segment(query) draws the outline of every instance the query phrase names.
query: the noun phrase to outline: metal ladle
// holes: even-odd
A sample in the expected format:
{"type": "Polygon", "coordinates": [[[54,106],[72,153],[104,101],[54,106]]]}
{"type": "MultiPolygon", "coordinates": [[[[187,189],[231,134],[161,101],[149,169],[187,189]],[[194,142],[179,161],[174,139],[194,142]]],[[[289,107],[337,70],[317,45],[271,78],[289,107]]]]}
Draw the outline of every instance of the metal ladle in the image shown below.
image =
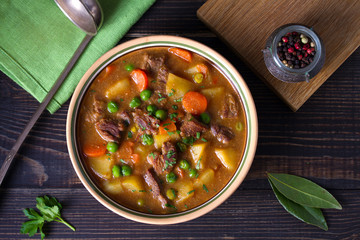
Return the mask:
{"type": "Polygon", "coordinates": [[[63,82],[72,69],[78,59],[92,38],[97,34],[98,30],[101,26],[103,18],[102,10],[97,0],[55,0],[56,3],[66,16],[78,27],[86,33],[86,35],[61,74],[36,111],[16,141],[6,158],[0,170],[0,185],[1,185],[10,166],[20,147],[32,128],[63,82]]]}

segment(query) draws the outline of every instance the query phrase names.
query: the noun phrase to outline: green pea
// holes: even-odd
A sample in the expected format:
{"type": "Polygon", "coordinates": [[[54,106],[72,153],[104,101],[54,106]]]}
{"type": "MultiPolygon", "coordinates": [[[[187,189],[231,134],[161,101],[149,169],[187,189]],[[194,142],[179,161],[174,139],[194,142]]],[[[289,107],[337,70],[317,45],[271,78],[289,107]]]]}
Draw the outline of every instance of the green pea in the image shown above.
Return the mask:
{"type": "Polygon", "coordinates": [[[144,134],[142,137],[142,141],[144,145],[152,145],[154,143],[154,139],[153,139],[152,135],[144,134]]]}
{"type": "Polygon", "coordinates": [[[147,107],[147,111],[151,114],[155,114],[156,110],[157,112],[157,107],[154,105],[148,105],[147,107]]]}
{"type": "Polygon", "coordinates": [[[140,95],[141,99],[144,101],[145,101],[149,100],[152,94],[152,91],[148,89],[144,90],[140,93],[140,95]]]}
{"type": "Polygon", "coordinates": [[[135,108],[140,106],[141,105],[141,101],[138,97],[134,97],[130,102],[129,106],[132,108],[135,108]]]}
{"type": "Polygon", "coordinates": [[[126,64],[125,66],[125,70],[131,72],[134,68],[135,67],[131,64],[126,64]]]}
{"type": "Polygon", "coordinates": [[[165,120],[167,118],[167,114],[165,110],[160,109],[155,112],[155,117],[161,120],[165,120]]]}
{"type": "Polygon", "coordinates": [[[177,176],[172,172],[171,172],[167,174],[166,177],[166,181],[169,183],[173,183],[177,180],[177,176]]]}
{"type": "Polygon", "coordinates": [[[107,150],[112,153],[116,152],[118,149],[118,144],[115,142],[108,142],[107,145],[107,150]]]}
{"type": "Polygon", "coordinates": [[[114,165],[112,169],[112,173],[115,178],[117,178],[121,176],[121,171],[119,170],[121,170],[119,166],[115,165],[114,165]]]}
{"type": "Polygon", "coordinates": [[[166,191],[166,195],[169,200],[174,200],[176,197],[176,191],[172,188],[171,188],[166,191]]]}
{"type": "Polygon", "coordinates": [[[189,173],[189,176],[192,178],[197,178],[198,177],[198,173],[196,169],[191,169],[189,173]]]}
{"type": "Polygon", "coordinates": [[[137,205],[141,207],[141,205],[142,207],[145,203],[144,199],[138,199],[137,201],[137,205]]]}
{"type": "Polygon", "coordinates": [[[127,165],[123,165],[121,168],[122,175],[125,176],[130,176],[132,172],[132,171],[131,167],[127,165]]]}
{"type": "Polygon", "coordinates": [[[107,106],[107,108],[110,113],[114,113],[118,111],[119,108],[116,102],[112,101],[110,101],[107,106]]]}
{"type": "Polygon", "coordinates": [[[206,124],[209,124],[210,123],[210,119],[211,119],[209,114],[205,112],[201,114],[200,117],[201,121],[206,124]]]}
{"type": "Polygon", "coordinates": [[[185,160],[181,160],[179,164],[181,169],[188,170],[190,166],[190,165],[188,161],[184,159],[185,160]]]}

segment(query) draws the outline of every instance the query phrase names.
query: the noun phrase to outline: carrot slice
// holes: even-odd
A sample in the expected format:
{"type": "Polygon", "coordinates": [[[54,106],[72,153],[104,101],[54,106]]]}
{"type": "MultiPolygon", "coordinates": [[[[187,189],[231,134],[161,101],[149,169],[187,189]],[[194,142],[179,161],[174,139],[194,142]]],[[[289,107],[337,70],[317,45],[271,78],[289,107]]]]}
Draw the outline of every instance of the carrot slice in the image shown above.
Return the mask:
{"type": "Polygon", "coordinates": [[[188,62],[191,62],[192,60],[192,56],[190,52],[184,49],[178,48],[170,48],[169,51],[170,53],[174,54],[179,57],[188,62]]]}
{"type": "Polygon", "coordinates": [[[197,71],[201,73],[206,77],[208,74],[209,70],[207,66],[204,64],[203,63],[196,65],[196,67],[197,71]]]}
{"type": "Polygon", "coordinates": [[[166,134],[169,132],[175,132],[177,128],[176,127],[175,123],[169,119],[168,119],[164,121],[160,124],[159,130],[159,134],[161,134],[159,135],[166,134]]]}
{"type": "Polygon", "coordinates": [[[136,153],[135,153],[131,155],[132,160],[134,164],[137,164],[138,163],[140,159],[140,155],[136,153]]]}
{"type": "Polygon", "coordinates": [[[89,144],[85,144],[83,147],[83,151],[86,156],[89,157],[99,157],[105,154],[106,152],[106,147],[105,145],[89,144]]]}
{"type": "Polygon", "coordinates": [[[114,65],[109,65],[105,68],[105,72],[101,78],[99,78],[99,81],[103,81],[108,75],[109,77],[109,73],[110,75],[116,68],[116,66],[114,65]]]}
{"type": "Polygon", "coordinates": [[[174,170],[177,175],[181,178],[185,177],[184,176],[184,171],[183,170],[178,167],[180,166],[176,166],[174,170]]]}
{"type": "Polygon", "coordinates": [[[131,72],[130,76],[135,83],[137,87],[139,92],[141,92],[146,89],[147,89],[148,85],[148,79],[147,75],[143,70],[139,69],[136,69],[131,72]]]}
{"type": "Polygon", "coordinates": [[[185,94],[182,100],[182,103],[184,108],[187,112],[195,115],[199,115],[205,111],[207,107],[207,100],[205,96],[200,93],[196,92],[189,92],[185,94]]]}

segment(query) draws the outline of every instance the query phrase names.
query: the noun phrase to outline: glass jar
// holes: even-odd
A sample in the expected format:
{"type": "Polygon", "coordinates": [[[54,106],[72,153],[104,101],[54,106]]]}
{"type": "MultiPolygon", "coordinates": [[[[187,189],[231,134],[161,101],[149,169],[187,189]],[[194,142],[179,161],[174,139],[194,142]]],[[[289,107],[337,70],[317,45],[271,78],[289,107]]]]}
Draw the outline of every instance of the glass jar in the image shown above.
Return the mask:
{"type": "Polygon", "coordinates": [[[271,34],[267,40],[265,48],[263,51],[264,60],[268,70],[273,76],[282,81],[287,82],[300,82],[305,81],[309,82],[309,80],[315,76],[321,69],[325,61],[325,49],[323,43],[319,37],[312,29],[302,25],[294,24],[288,24],[278,28],[271,34]],[[313,58],[313,61],[306,66],[302,68],[297,69],[286,66],[280,59],[277,52],[278,44],[285,35],[292,32],[296,32],[304,35],[312,40],[315,44],[315,54],[313,58]]]}

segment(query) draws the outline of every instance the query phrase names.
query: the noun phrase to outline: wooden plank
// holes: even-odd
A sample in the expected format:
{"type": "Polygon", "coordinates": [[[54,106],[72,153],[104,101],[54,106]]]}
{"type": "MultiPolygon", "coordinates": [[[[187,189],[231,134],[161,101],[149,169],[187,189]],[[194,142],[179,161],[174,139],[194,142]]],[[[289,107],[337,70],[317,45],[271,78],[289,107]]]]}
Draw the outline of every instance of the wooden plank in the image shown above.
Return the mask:
{"type": "Polygon", "coordinates": [[[228,200],[213,211],[195,220],[180,224],[164,226],[156,226],[138,223],[126,219],[111,212],[101,205],[83,188],[77,189],[51,188],[37,189],[24,189],[0,189],[0,212],[0,239],[13,239],[18,238],[29,239],[19,233],[21,223],[27,219],[22,212],[23,208],[35,207],[35,197],[44,194],[56,196],[63,205],[62,215],[68,221],[75,226],[77,230],[73,232],[61,223],[49,223],[44,229],[48,234],[48,239],[188,239],[247,239],[251,238],[266,239],[360,239],[360,200],[360,190],[350,190],[346,191],[338,190],[332,192],[343,206],[343,210],[323,210],[329,226],[328,232],[301,222],[286,212],[277,201],[271,190],[237,190],[228,200]]]}
{"type": "Polygon", "coordinates": [[[360,44],[360,1],[315,0],[306,0],[299,2],[293,2],[285,0],[262,1],[232,0],[208,0],[197,12],[199,18],[220,37],[236,51],[240,56],[263,80],[291,109],[295,111],[299,109],[305,102],[353,52],[357,49],[360,44]],[[261,51],[265,46],[266,39],[277,27],[288,23],[298,23],[313,27],[323,41],[326,51],[326,60],[323,68],[318,75],[311,80],[310,83],[286,83],[279,80],[272,76],[266,67],[263,59],[263,55],[261,51]]]}

